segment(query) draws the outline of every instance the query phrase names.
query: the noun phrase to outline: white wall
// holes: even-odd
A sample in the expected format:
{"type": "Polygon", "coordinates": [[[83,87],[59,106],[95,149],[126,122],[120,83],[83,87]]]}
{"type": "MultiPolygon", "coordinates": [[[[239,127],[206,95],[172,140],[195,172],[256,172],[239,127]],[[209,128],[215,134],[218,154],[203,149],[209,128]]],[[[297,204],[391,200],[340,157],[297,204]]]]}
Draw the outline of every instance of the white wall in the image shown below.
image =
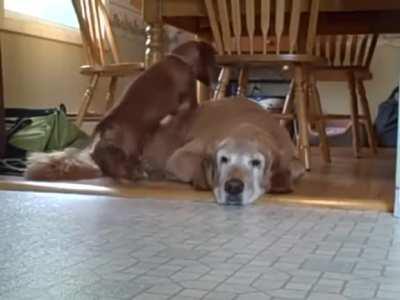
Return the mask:
{"type": "MultiPolygon", "coordinates": [[[[1,32],[3,63],[5,107],[43,108],[54,107],[63,102],[71,114],[78,111],[81,99],[89,81],[89,77],[79,74],[79,67],[85,63],[85,55],[81,46],[12,32],[1,32]]],[[[125,62],[144,62],[145,38],[142,32],[131,34],[120,28],[114,29],[121,56],[121,60],[125,62]]],[[[101,80],[94,96],[92,109],[102,113],[105,102],[105,92],[110,79],[106,78],[101,80]]],[[[128,77],[119,80],[116,95],[116,99],[122,93],[127,83],[131,82],[133,77],[128,77]]],[[[170,30],[168,38],[173,45],[182,42],[182,35],[170,30]]]]}
{"type": "Polygon", "coordinates": [[[12,33],[2,33],[3,70],[4,78],[4,98],[6,107],[47,107],[56,105],[63,102],[72,110],[75,110],[87,82],[88,81],[79,74],[79,67],[84,61],[81,47],[75,45],[12,33]]]}
{"type": "MultiPolygon", "coordinates": [[[[373,118],[375,118],[378,106],[381,102],[387,99],[387,98],[398,83],[400,72],[400,48],[388,45],[389,44],[380,44],[377,48],[371,64],[371,70],[373,75],[373,79],[365,83],[368,98],[373,118]]],[[[324,111],[324,112],[335,113],[350,113],[350,107],[349,92],[347,87],[347,83],[336,83],[320,82],[318,85],[321,95],[321,99],[324,111]]]]}
{"type": "MultiPolygon", "coordinates": [[[[89,78],[79,74],[79,67],[85,63],[85,55],[81,45],[58,40],[45,39],[46,34],[54,32],[55,27],[37,27],[43,30],[34,35],[22,34],[17,30],[10,30],[1,32],[1,41],[3,64],[5,107],[29,107],[36,108],[53,107],[62,103],[66,104],[68,111],[74,113],[78,110],[83,93],[87,87],[89,78]]],[[[114,29],[123,61],[144,61],[144,25],[140,21],[140,17],[129,4],[121,5],[119,1],[113,0],[109,7],[112,18],[112,22],[116,25],[114,29]]],[[[102,79],[94,97],[94,109],[101,111],[104,104],[105,92],[109,79],[102,79]]],[[[125,79],[118,85],[117,96],[129,80],[125,79]]],[[[0,0],[0,13],[2,6],[2,0],[0,0]]]]}
{"type": "MultiPolygon", "coordinates": [[[[79,74],[79,68],[85,61],[82,47],[66,43],[12,33],[2,33],[3,68],[4,80],[4,98],[6,107],[33,107],[38,108],[54,106],[64,102],[70,112],[77,112],[81,98],[88,84],[88,77],[79,74]]],[[[122,56],[126,61],[133,60],[143,61],[144,53],[144,37],[139,37],[123,40],[120,45],[122,56]]],[[[95,107],[101,108],[104,103],[105,87],[108,80],[103,79],[94,97],[95,107]]],[[[122,84],[118,88],[119,93],[122,89],[122,84]]]]}

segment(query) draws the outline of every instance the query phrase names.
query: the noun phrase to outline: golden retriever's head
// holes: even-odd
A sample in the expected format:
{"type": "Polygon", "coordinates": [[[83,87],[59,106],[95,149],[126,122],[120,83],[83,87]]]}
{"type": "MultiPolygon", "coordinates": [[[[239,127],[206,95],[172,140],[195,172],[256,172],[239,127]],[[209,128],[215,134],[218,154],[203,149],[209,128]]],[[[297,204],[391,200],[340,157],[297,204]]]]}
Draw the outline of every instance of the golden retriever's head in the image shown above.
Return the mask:
{"type": "Polygon", "coordinates": [[[272,153],[265,152],[259,144],[251,139],[238,139],[228,138],[220,144],[215,152],[213,190],[216,200],[219,204],[236,205],[244,205],[251,204],[268,190],[270,186],[271,172],[275,158],[272,153]]]}
{"type": "Polygon", "coordinates": [[[214,171],[213,190],[216,200],[219,204],[238,205],[246,205],[251,203],[264,194],[266,190],[265,183],[266,170],[269,169],[270,159],[261,151],[256,143],[250,140],[240,140],[232,138],[227,138],[220,143],[217,148],[214,155],[214,171]]]}
{"type": "Polygon", "coordinates": [[[213,145],[204,146],[196,140],[177,152],[170,161],[169,169],[180,181],[191,182],[197,189],[210,189],[214,192],[216,203],[228,205],[246,205],[252,203],[266,192],[287,192],[291,190],[292,179],[291,172],[287,163],[283,161],[273,139],[253,125],[244,124],[221,141],[213,145]]]}
{"type": "Polygon", "coordinates": [[[273,138],[255,126],[250,124],[244,124],[234,131],[214,148],[212,156],[213,164],[208,164],[209,168],[213,168],[213,172],[205,172],[213,174],[212,182],[210,181],[216,200],[219,204],[236,205],[247,205],[252,203],[266,192],[287,192],[291,191],[292,179],[289,163],[283,160],[273,138]]]}

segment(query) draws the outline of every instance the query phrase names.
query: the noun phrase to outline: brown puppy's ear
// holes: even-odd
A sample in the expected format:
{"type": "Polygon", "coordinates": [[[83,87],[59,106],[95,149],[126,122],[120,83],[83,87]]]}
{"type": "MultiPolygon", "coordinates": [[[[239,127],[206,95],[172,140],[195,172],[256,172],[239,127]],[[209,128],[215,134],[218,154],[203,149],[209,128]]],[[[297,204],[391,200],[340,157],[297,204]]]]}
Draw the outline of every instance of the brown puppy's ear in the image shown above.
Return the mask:
{"type": "Polygon", "coordinates": [[[197,189],[211,189],[211,181],[209,181],[210,173],[210,161],[206,153],[204,143],[197,139],[192,141],[175,151],[168,160],[166,166],[167,172],[180,181],[190,183],[197,189]]]}
{"type": "Polygon", "coordinates": [[[213,88],[216,84],[218,80],[219,70],[217,65],[215,56],[216,52],[214,48],[208,43],[202,42],[200,46],[200,65],[198,79],[204,84],[213,88]]]}
{"type": "Polygon", "coordinates": [[[208,43],[199,41],[190,41],[185,43],[184,43],[173,50],[171,54],[178,56],[183,60],[189,65],[190,65],[197,80],[201,81],[203,83],[208,86],[215,84],[217,80],[217,76],[218,72],[215,56],[216,52],[212,45],[208,43]]]}

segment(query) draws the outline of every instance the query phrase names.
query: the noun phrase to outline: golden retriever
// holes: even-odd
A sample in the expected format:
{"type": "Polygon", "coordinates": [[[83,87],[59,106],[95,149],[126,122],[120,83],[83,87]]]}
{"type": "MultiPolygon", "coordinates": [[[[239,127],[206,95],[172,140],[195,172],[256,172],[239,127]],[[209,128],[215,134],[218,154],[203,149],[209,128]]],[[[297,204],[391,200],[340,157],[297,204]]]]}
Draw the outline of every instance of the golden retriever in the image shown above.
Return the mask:
{"type": "Polygon", "coordinates": [[[209,103],[200,107],[194,117],[183,116],[186,120],[176,120],[158,132],[148,144],[143,154],[143,162],[153,163],[152,171],[157,168],[168,179],[174,179],[192,184],[195,188],[213,190],[217,203],[224,204],[246,205],[253,202],[266,192],[290,192],[294,181],[304,173],[304,168],[301,162],[297,159],[296,150],[287,131],[267,112],[258,105],[244,98],[235,97],[209,103]],[[171,140],[178,141],[170,138],[172,134],[180,138],[181,148],[170,144],[171,140]]]}
{"type": "MultiPolygon", "coordinates": [[[[252,203],[266,192],[290,192],[293,188],[293,182],[305,172],[301,162],[297,159],[296,150],[286,129],[280,126],[277,120],[257,104],[243,97],[233,97],[202,105],[194,112],[182,111],[161,124],[158,130],[144,142],[144,147],[140,159],[140,167],[133,179],[161,180],[159,179],[174,180],[191,184],[197,189],[213,190],[217,203],[229,205],[246,205],[252,203]]],[[[87,154],[91,149],[87,149],[81,152],[70,152],[70,164],[69,169],[61,155],[54,154],[31,159],[27,174],[34,179],[43,179],[43,170],[53,167],[59,171],[64,164],[64,173],[54,177],[58,179],[76,179],[101,176],[100,170],[87,154]],[[81,165],[82,172],[78,171],[81,165]]],[[[131,167],[137,169],[134,161],[131,167]]]]}

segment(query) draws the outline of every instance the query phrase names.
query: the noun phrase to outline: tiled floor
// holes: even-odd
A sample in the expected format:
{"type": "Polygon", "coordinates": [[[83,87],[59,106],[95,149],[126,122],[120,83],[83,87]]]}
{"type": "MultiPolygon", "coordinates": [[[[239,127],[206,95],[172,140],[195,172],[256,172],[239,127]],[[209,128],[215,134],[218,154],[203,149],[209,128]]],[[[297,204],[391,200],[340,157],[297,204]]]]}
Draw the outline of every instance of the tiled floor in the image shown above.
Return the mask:
{"type": "Polygon", "coordinates": [[[181,201],[131,200],[102,197],[14,192],[0,192],[0,299],[143,299],[294,299],[325,300],[348,299],[400,299],[400,222],[385,213],[333,210],[261,204],[244,208],[220,207],[212,203],[181,201]]]}

